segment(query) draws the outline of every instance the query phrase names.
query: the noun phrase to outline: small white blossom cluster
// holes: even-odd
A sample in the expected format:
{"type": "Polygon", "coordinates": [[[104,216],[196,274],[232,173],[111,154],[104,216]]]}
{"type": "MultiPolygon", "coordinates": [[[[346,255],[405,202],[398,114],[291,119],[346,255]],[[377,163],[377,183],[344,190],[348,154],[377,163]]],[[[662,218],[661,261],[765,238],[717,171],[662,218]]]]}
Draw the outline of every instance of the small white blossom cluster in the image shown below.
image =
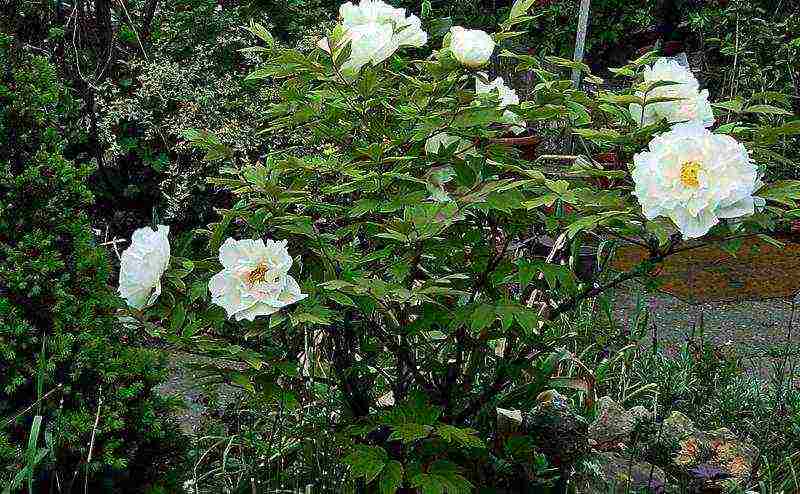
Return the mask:
{"type": "Polygon", "coordinates": [[[761,187],[757,168],[745,147],[730,136],[714,134],[708,130],[715,122],[707,90],[699,91],[699,84],[691,71],[672,60],[660,59],[652,66],[644,69],[645,82],[670,81],[679,83],[656,87],[647,97],[681,98],[675,101],[658,102],[646,106],[644,110],[638,105],[631,105],[630,110],[633,118],[645,125],[662,120],[675,124],[670,131],[654,137],[647,150],[634,156],[634,168],[632,175],[635,185],[634,193],[642,207],[645,217],[652,219],[661,216],[670,218],[685,238],[697,238],[704,235],[722,219],[739,217],[754,214],[756,206],[762,206],[765,201],[752,195],[761,187]]]}
{"type": "MultiPolygon", "coordinates": [[[[470,155],[476,156],[479,154],[471,141],[444,132],[439,132],[427,139],[425,145],[425,151],[429,154],[436,154],[441,152],[444,148],[452,146],[457,143],[454,154],[462,159],[470,155]]],[[[484,84],[483,79],[488,80],[487,74],[481,72],[475,79],[475,86],[476,94],[488,94],[496,91],[499,99],[498,109],[503,109],[510,105],[517,105],[521,102],[515,90],[506,85],[502,77],[498,77],[484,84]]],[[[501,122],[510,125],[513,133],[520,134],[526,130],[526,122],[518,115],[510,110],[505,110],[501,122]]]]}
{"type": "MultiPolygon", "coordinates": [[[[208,285],[213,303],[224,308],[228,316],[240,320],[253,320],[258,316],[272,314],[307,297],[301,290],[296,280],[287,273],[293,264],[293,258],[288,254],[287,241],[239,240],[228,238],[220,248],[219,257],[223,269],[211,278],[208,285]]],[[[119,277],[119,292],[131,308],[141,310],[153,304],[161,293],[161,279],[168,267],[170,258],[170,245],[167,237],[169,230],[167,226],[159,225],[156,230],[149,228],[140,228],[133,233],[131,245],[121,254],[121,267],[119,277]]]]}
{"type": "MultiPolygon", "coordinates": [[[[392,7],[381,0],[360,0],[358,5],[348,2],[340,6],[339,15],[344,33],[336,46],[331,47],[331,40],[327,37],[320,40],[317,46],[329,54],[349,42],[351,51],[348,59],[341,67],[342,73],[349,78],[356,77],[361,68],[369,63],[376,65],[388,59],[401,47],[422,47],[427,43],[428,35],[421,27],[421,20],[413,14],[406,16],[405,9],[392,7]]],[[[448,50],[459,63],[472,68],[480,67],[488,63],[495,49],[495,43],[491,36],[482,30],[470,30],[457,25],[450,29],[448,50]]]]}
{"type": "MultiPolygon", "coordinates": [[[[503,78],[499,77],[488,83],[483,83],[482,79],[488,76],[484,73],[480,73],[480,77],[476,77],[476,94],[485,94],[497,91],[500,101],[498,108],[503,109],[510,105],[519,105],[520,99],[515,90],[505,85],[503,78]]],[[[519,134],[525,131],[526,123],[524,120],[511,110],[505,110],[503,116],[503,122],[512,125],[511,129],[515,134],[519,134]]]]}

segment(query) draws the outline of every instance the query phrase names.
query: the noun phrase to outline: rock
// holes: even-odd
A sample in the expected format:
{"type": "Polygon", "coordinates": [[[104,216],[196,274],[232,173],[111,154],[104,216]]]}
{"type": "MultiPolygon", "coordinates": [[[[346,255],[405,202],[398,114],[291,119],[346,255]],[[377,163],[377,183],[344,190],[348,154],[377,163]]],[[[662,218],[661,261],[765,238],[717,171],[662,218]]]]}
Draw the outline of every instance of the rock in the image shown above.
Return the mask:
{"type": "Polygon", "coordinates": [[[606,396],[597,401],[598,412],[597,417],[589,426],[588,433],[591,442],[594,447],[600,450],[616,449],[621,443],[626,444],[629,440],[631,434],[639,423],[651,421],[651,414],[644,407],[639,406],[626,410],[611,398],[606,396]]]}
{"type": "Polygon", "coordinates": [[[537,449],[544,454],[553,465],[564,468],[572,464],[589,450],[588,437],[587,433],[588,425],[585,420],[572,410],[567,399],[552,389],[541,393],[537,399],[538,404],[529,412],[523,414],[523,431],[534,439],[537,449]]]}
{"type": "Polygon", "coordinates": [[[683,439],[699,432],[693,421],[680,412],[674,411],[664,420],[662,428],[660,432],[661,438],[658,442],[665,443],[677,443],[683,439]]]}
{"type": "Polygon", "coordinates": [[[740,439],[728,429],[724,428],[710,431],[699,430],[693,422],[680,412],[673,412],[664,422],[660,437],[652,443],[651,451],[664,451],[671,455],[669,468],[688,476],[697,491],[707,493],[735,490],[749,484],[759,453],[758,448],[749,442],[740,439]]]}
{"type": "Polygon", "coordinates": [[[631,408],[627,411],[634,419],[636,423],[648,422],[653,420],[653,416],[651,412],[643,406],[639,405],[631,408]]]}
{"type": "Polygon", "coordinates": [[[523,419],[521,411],[500,408],[496,408],[497,418],[497,431],[501,433],[514,433],[519,432],[522,426],[523,419]]]}
{"type": "Polygon", "coordinates": [[[612,452],[595,452],[578,462],[573,480],[577,493],[588,494],[616,492],[620,493],[645,492],[656,494],[663,494],[667,480],[667,475],[662,469],[650,463],[640,461],[612,452]],[[613,486],[614,490],[609,489],[613,486]]]}

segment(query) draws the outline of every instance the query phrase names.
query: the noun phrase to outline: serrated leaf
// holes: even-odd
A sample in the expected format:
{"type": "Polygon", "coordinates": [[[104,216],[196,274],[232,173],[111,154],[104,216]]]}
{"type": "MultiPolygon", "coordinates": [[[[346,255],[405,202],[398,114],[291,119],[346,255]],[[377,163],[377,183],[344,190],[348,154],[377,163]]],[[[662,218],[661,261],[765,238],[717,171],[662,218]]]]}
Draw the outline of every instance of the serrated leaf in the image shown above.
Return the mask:
{"type": "Polygon", "coordinates": [[[444,460],[438,460],[431,464],[427,473],[416,471],[410,476],[409,481],[412,487],[418,488],[421,494],[467,494],[471,492],[474,486],[464,477],[460,473],[457,465],[451,462],[444,460]]]}
{"type": "Polygon", "coordinates": [[[382,447],[373,446],[357,445],[353,451],[343,459],[344,463],[350,466],[350,473],[353,478],[364,478],[368,484],[371,482],[381,473],[385,466],[388,459],[388,455],[382,447]]]}
{"type": "Polygon", "coordinates": [[[484,442],[477,436],[477,430],[466,428],[462,429],[448,424],[442,424],[436,428],[436,435],[448,442],[454,442],[466,447],[477,448],[484,448],[485,446],[484,442]]]}
{"type": "Polygon", "coordinates": [[[400,440],[404,443],[410,443],[428,437],[433,429],[433,427],[428,425],[415,423],[407,423],[391,426],[393,431],[390,437],[391,439],[400,440]]]}

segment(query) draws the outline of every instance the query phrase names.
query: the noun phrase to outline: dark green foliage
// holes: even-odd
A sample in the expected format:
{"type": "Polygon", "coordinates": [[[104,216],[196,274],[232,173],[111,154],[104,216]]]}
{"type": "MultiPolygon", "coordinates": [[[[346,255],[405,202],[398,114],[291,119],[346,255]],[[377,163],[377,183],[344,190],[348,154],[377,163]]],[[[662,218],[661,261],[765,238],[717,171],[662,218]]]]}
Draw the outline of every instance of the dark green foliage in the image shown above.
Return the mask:
{"type": "Polygon", "coordinates": [[[92,483],[114,472],[136,478],[137,489],[148,479],[154,466],[163,467],[180,452],[164,450],[165,443],[175,432],[166,418],[170,403],[152,393],[154,388],[165,376],[164,361],[154,352],[131,347],[114,314],[119,303],[110,285],[112,274],[105,250],[95,244],[87,213],[94,199],[86,181],[93,170],[88,166],[78,166],[62,157],[62,122],[74,118],[71,101],[47,60],[8,48],[10,38],[2,38],[0,62],[6,68],[0,88],[0,140],[4,143],[0,157],[0,418],[0,482],[4,485],[24,463],[18,453],[25,447],[34,415],[44,416],[38,446],[48,448],[39,475],[43,493],[56,473],[66,486],[77,469],[81,486],[86,474],[92,483]],[[85,464],[90,454],[89,442],[94,434],[90,465],[85,464]]]}
{"type": "Polygon", "coordinates": [[[176,228],[189,229],[206,224],[213,216],[211,206],[217,194],[205,183],[205,177],[216,173],[217,165],[202,161],[200,154],[185,145],[184,132],[198,128],[218,131],[222,140],[236,149],[242,155],[255,159],[264,147],[273,144],[268,136],[256,136],[256,126],[271,95],[243,79],[254,66],[253,56],[237,51],[253,43],[253,36],[242,28],[249,22],[245,8],[234,7],[218,10],[216,0],[192,0],[179,3],[166,4],[153,21],[153,30],[148,42],[148,58],[133,56],[120,75],[107,81],[99,98],[98,136],[108,160],[108,182],[99,182],[95,191],[109,222],[123,236],[150,219],[153,212],[176,228]]]}

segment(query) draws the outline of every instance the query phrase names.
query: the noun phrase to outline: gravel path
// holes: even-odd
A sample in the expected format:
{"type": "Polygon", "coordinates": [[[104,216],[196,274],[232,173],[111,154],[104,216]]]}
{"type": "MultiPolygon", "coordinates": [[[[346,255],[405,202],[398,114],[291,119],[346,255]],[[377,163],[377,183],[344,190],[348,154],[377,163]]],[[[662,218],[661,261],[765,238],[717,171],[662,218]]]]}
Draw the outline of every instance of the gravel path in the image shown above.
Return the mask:
{"type": "Polygon", "coordinates": [[[800,315],[800,298],[789,299],[783,298],[755,301],[704,303],[693,305],[682,301],[668,294],[648,291],[637,282],[625,286],[616,293],[614,310],[621,323],[628,324],[636,314],[637,302],[642,301],[650,310],[650,322],[656,326],[659,336],[669,340],[679,341],[691,336],[694,326],[696,336],[702,332],[709,340],[718,345],[735,344],[741,353],[751,356],[744,361],[745,367],[765,377],[769,375],[772,364],[778,362],[787,352],[795,359],[800,356],[797,352],[800,341],[800,330],[797,319],[800,315]]]}
{"type": "MultiPolygon", "coordinates": [[[[197,378],[195,373],[188,367],[194,364],[207,364],[212,360],[197,356],[181,353],[169,353],[168,358],[170,373],[169,379],[157,387],[156,391],[164,395],[176,396],[183,399],[186,406],[176,417],[183,431],[188,434],[193,434],[202,430],[204,425],[212,416],[218,414],[226,405],[235,401],[240,395],[241,391],[234,387],[226,384],[216,383],[205,385],[197,378]]],[[[221,366],[226,364],[220,361],[221,366]]]]}
{"type": "MultiPolygon", "coordinates": [[[[640,300],[650,309],[650,322],[655,325],[660,337],[670,341],[681,341],[691,336],[694,328],[696,337],[702,331],[707,339],[718,345],[736,345],[740,353],[749,356],[742,361],[746,369],[767,379],[771,374],[772,366],[783,361],[785,355],[789,354],[795,362],[795,367],[800,367],[800,332],[797,319],[800,315],[800,296],[793,299],[779,298],[769,300],[691,304],[682,301],[666,293],[649,291],[637,283],[630,283],[617,290],[614,296],[614,312],[620,324],[628,326],[636,316],[637,304],[640,300]]],[[[183,429],[188,433],[198,432],[210,414],[236,399],[239,391],[233,387],[220,384],[211,385],[211,393],[199,384],[191,371],[186,368],[186,364],[209,363],[207,359],[180,353],[168,356],[172,373],[170,379],[158,387],[158,391],[164,394],[180,396],[186,402],[186,408],[178,418],[183,429]]]]}

